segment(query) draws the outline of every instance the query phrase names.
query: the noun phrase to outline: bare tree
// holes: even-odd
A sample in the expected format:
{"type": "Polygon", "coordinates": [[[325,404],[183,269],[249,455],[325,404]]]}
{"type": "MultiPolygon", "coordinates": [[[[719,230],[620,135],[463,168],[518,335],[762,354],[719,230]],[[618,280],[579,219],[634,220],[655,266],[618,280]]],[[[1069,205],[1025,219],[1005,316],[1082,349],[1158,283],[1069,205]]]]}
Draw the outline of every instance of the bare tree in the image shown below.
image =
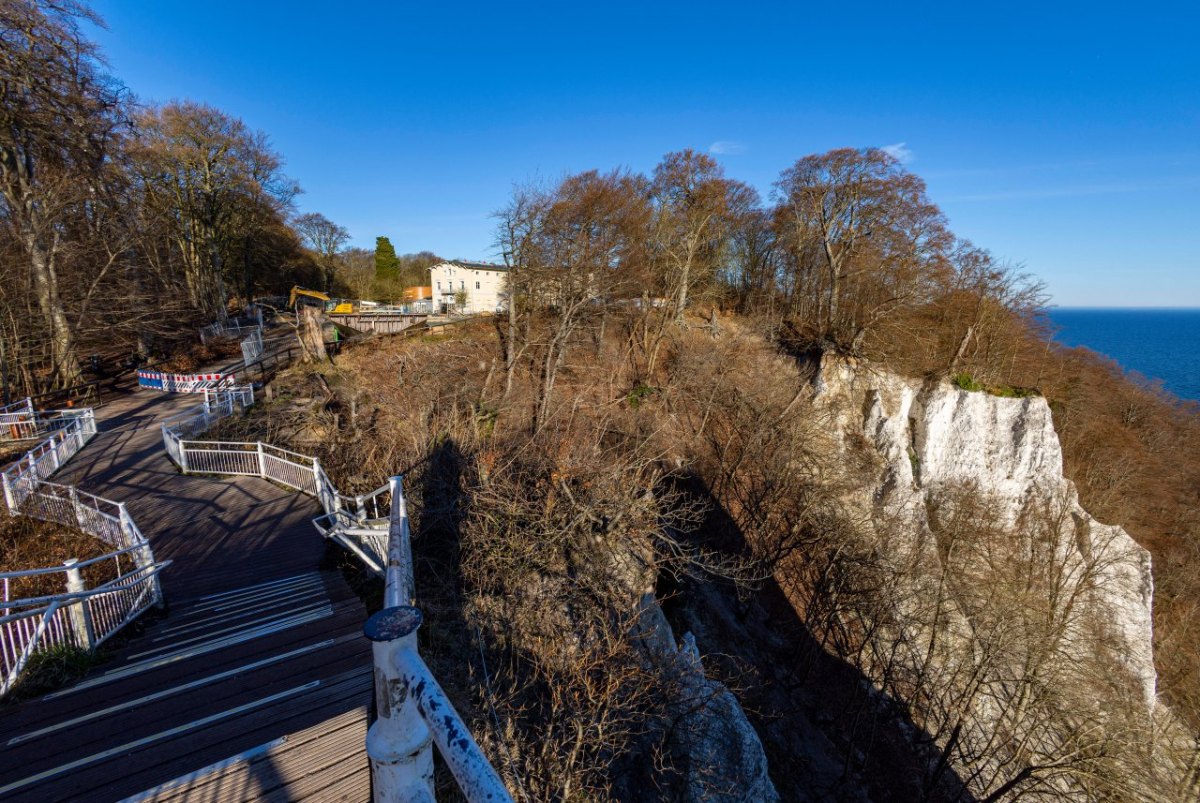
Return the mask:
{"type": "Polygon", "coordinates": [[[930,298],[947,275],[945,253],[951,241],[941,211],[926,197],[924,181],[904,170],[894,158],[878,149],[842,149],[803,158],[783,173],[775,188],[778,205],[776,220],[794,285],[793,299],[805,304],[815,299],[815,308],[801,309],[820,340],[855,353],[878,322],[906,306],[915,306],[930,298]]]}
{"type": "Polygon", "coordinates": [[[190,299],[196,307],[218,317],[226,315],[228,279],[232,268],[227,259],[236,244],[243,245],[249,231],[262,227],[262,216],[283,211],[299,190],[282,172],[282,159],[271,149],[264,134],[250,131],[242,122],[206,105],[183,101],[145,111],[139,118],[140,135],[135,147],[135,162],[149,202],[173,211],[173,238],[182,260],[190,299]]]}
{"type": "Polygon", "coordinates": [[[120,86],[102,73],[95,47],[82,36],[81,23],[99,24],[99,18],[81,3],[38,0],[14,0],[0,4],[0,197],[4,202],[4,216],[24,250],[30,269],[37,306],[49,332],[51,373],[63,384],[73,384],[80,374],[73,333],[62,298],[59,271],[65,220],[89,200],[96,174],[101,171],[116,138],[125,125],[120,86]]]}
{"type": "Polygon", "coordinates": [[[592,171],[567,177],[553,190],[525,190],[502,218],[503,237],[512,245],[509,294],[514,316],[525,313],[528,332],[536,314],[541,325],[536,342],[526,341],[526,347],[536,348],[536,373],[540,378],[534,426],[539,428],[548,420],[556,377],[571,343],[588,320],[594,317],[615,294],[620,294],[636,271],[632,266],[642,242],[649,211],[642,178],[619,171],[603,174],[592,171]]]}
{"type": "Polygon", "coordinates": [[[325,274],[325,284],[323,290],[331,293],[336,273],[337,260],[341,250],[351,235],[347,229],[334,223],[320,213],[308,213],[295,218],[293,223],[309,249],[313,251],[325,274]]]}
{"type": "Polygon", "coordinates": [[[653,227],[654,257],[659,266],[663,288],[671,300],[674,320],[681,320],[694,289],[711,283],[721,266],[738,213],[757,204],[757,194],[746,185],[725,178],[722,167],[711,156],[690,150],[666,154],[655,170],[651,190],[655,211],[653,227]]]}
{"type": "Polygon", "coordinates": [[[340,253],[340,259],[336,265],[337,275],[355,297],[361,299],[371,298],[375,279],[375,259],[373,251],[361,248],[350,248],[340,253]]]}

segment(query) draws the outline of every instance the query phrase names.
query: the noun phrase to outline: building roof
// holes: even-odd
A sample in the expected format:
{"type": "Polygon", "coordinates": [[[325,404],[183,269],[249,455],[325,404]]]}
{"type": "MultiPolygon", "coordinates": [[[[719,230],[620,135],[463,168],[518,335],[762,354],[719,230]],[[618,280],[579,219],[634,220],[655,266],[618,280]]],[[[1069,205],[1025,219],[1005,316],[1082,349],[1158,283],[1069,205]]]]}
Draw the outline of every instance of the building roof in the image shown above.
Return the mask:
{"type": "Polygon", "coordinates": [[[456,259],[454,260],[448,260],[439,264],[448,264],[465,269],[477,270],[508,271],[508,265],[479,261],[462,260],[456,259]]]}

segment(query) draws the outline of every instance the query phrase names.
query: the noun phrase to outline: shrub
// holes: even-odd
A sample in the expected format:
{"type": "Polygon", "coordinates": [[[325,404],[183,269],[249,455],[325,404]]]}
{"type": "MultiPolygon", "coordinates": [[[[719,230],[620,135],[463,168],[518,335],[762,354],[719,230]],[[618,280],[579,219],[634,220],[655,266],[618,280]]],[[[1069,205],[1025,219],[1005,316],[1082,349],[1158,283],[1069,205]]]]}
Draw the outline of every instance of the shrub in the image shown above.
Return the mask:
{"type": "Polygon", "coordinates": [[[964,372],[953,374],[952,383],[959,388],[968,391],[982,391],[984,386],[974,379],[970,373],[964,372]]]}
{"type": "Polygon", "coordinates": [[[644,383],[640,383],[627,394],[627,400],[631,408],[636,409],[644,401],[657,392],[657,388],[652,387],[644,383]]]}

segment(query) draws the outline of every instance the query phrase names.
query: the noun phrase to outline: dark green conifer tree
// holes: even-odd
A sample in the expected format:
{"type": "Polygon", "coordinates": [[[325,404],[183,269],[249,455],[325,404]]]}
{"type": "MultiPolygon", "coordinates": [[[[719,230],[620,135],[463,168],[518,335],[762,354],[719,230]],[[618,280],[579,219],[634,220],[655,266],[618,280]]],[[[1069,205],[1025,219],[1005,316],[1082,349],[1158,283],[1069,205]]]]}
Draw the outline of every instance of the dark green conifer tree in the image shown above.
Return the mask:
{"type": "Polygon", "coordinates": [[[399,275],[400,261],[389,238],[385,236],[380,236],[376,238],[375,263],[376,280],[381,281],[391,281],[397,279],[399,275]]]}

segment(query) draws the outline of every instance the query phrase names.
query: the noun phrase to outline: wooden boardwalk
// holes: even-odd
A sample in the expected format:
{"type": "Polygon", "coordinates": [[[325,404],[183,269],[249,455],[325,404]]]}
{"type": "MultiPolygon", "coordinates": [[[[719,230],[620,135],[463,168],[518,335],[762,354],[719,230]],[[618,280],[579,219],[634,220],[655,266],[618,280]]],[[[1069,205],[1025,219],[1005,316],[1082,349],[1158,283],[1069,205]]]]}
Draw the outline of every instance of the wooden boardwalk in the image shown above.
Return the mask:
{"type": "Polygon", "coordinates": [[[159,421],[197,402],[197,398],[144,391],[123,396],[97,411],[101,433],[53,479],[123,502],[152,545],[157,559],[174,561],[161,577],[169,611],[82,681],[41,698],[0,708],[0,799],[5,801],[232,800],[368,800],[370,775],[363,746],[372,681],[370,645],[360,632],[367,612],[336,572],[319,571],[326,545],[309,521],[319,511],[315,501],[257,478],[207,478],[180,475],[164,454],[159,421]]]}

